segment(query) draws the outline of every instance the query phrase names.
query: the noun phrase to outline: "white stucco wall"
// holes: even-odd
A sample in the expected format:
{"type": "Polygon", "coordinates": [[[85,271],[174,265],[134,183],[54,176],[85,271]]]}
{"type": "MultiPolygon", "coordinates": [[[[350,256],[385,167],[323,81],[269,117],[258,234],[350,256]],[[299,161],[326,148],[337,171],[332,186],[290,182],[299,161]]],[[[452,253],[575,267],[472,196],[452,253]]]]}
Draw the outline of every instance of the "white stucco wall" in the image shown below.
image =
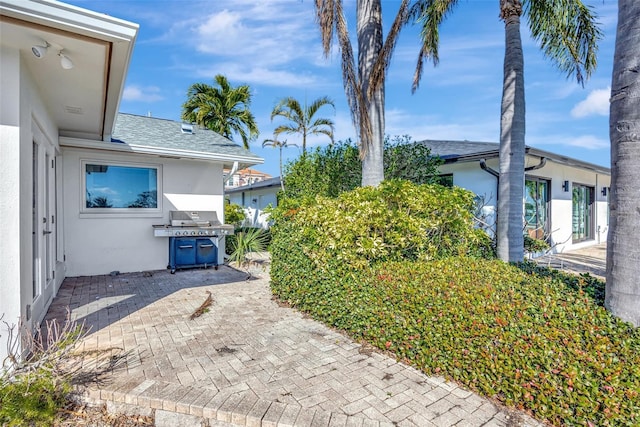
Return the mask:
{"type": "Polygon", "coordinates": [[[278,186],[276,187],[266,187],[255,189],[248,189],[245,191],[239,191],[228,194],[227,197],[231,203],[237,204],[243,207],[245,211],[246,219],[244,224],[245,226],[269,228],[269,215],[263,211],[269,206],[277,207],[277,192],[282,189],[278,186]],[[243,192],[244,194],[244,202],[243,199],[243,192]]]}
{"type": "MultiPolygon", "coordinates": [[[[168,224],[170,210],[212,210],[218,212],[219,219],[223,220],[222,165],[201,161],[171,159],[142,155],[131,155],[63,147],[64,171],[63,175],[65,219],[65,252],[68,276],[75,276],[107,274],[113,271],[128,272],[164,269],[168,263],[168,238],[154,237],[152,224],[168,224]],[[81,213],[82,195],[83,194],[81,160],[91,160],[142,165],[161,165],[161,194],[158,198],[162,211],[157,214],[111,214],[81,213]]],[[[222,240],[219,252],[219,263],[223,262],[224,244],[222,240]]]]}
{"type": "MultiPolygon", "coordinates": [[[[23,308],[20,286],[22,279],[21,275],[20,194],[20,162],[21,148],[20,144],[19,97],[20,72],[18,51],[0,46],[0,86],[2,93],[0,100],[0,251],[0,293],[0,317],[11,325],[18,323],[23,308]]],[[[0,360],[4,360],[7,355],[6,348],[7,332],[4,323],[0,323],[0,360]]]]}
{"type": "MultiPolygon", "coordinates": [[[[556,252],[564,252],[600,243],[606,242],[608,229],[608,214],[607,197],[602,194],[602,187],[610,187],[610,176],[581,168],[568,166],[548,161],[542,169],[527,172],[527,176],[547,179],[551,181],[550,197],[551,237],[551,244],[556,252]],[[594,210],[595,214],[593,236],[592,240],[577,243],[572,243],[572,191],[564,192],[561,186],[565,180],[570,182],[594,187],[595,203],[594,210]]],[[[453,173],[453,179],[454,185],[467,189],[480,196],[484,196],[486,205],[484,210],[487,217],[487,221],[493,224],[496,219],[491,215],[495,212],[497,191],[497,182],[496,178],[480,168],[479,162],[470,162],[466,163],[456,163],[440,166],[440,173],[444,174],[453,173]]],[[[499,167],[497,159],[489,159],[486,164],[496,171],[499,167]]],[[[532,166],[538,163],[538,159],[527,159],[527,166],[532,166]]]]}
{"type": "MultiPolygon", "coordinates": [[[[33,328],[41,321],[56,290],[56,286],[46,287],[34,301],[32,297],[33,266],[32,243],[32,202],[33,198],[32,171],[32,150],[34,137],[39,144],[47,144],[54,156],[57,149],[58,131],[39,93],[38,88],[23,62],[17,49],[0,46],[0,86],[2,93],[0,100],[0,218],[0,282],[0,316],[5,315],[3,320],[11,324],[16,324],[21,320],[26,328],[33,328]],[[31,306],[31,317],[27,318],[27,306],[31,306]],[[33,132],[37,129],[37,137],[33,132]]],[[[0,333],[0,361],[6,356],[6,331],[3,323],[0,333]]],[[[64,277],[64,272],[60,265],[56,267],[56,279],[60,282],[64,277]]]]}

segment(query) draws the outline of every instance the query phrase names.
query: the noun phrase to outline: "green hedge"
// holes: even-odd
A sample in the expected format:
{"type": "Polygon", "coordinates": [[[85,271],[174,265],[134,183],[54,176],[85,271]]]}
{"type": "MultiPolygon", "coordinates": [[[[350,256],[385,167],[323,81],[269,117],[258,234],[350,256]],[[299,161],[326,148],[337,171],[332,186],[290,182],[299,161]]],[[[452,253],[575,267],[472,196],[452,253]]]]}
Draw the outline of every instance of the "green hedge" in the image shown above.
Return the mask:
{"type": "Polygon", "coordinates": [[[466,255],[487,255],[486,243],[472,230],[462,207],[469,203],[465,194],[435,186],[417,187],[402,182],[385,183],[378,189],[361,189],[332,200],[289,201],[276,212],[272,244],[271,288],[276,296],[331,326],[345,330],[355,338],[365,340],[430,374],[442,375],[556,425],[640,426],[640,331],[611,317],[602,306],[603,283],[590,276],[573,276],[528,264],[516,266],[466,255]],[[442,233],[432,233],[424,224],[438,225],[442,233]],[[455,209],[447,205],[458,200],[460,204],[455,209]]]}
{"type": "Polygon", "coordinates": [[[461,258],[452,258],[427,262],[401,262],[383,263],[372,269],[358,271],[329,264],[319,269],[298,254],[288,258],[289,262],[301,261],[296,271],[284,267],[284,261],[273,269],[273,291],[280,298],[330,325],[347,331],[355,338],[365,340],[430,374],[443,375],[487,396],[496,398],[510,406],[529,411],[536,417],[557,425],[640,426],[640,331],[614,319],[585,292],[548,277],[527,274],[515,267],[496,261],[461,258]]]}
{"type": "Polygon", "coordinates": [[[452,255],[493,256],[491,241],[484,231],[473,228],[473,216],[474,202],[472,193],[460,188],[449,188],[438,185],[418,185],[402,180],[384,181],[378,188],[366,187],[343,193],[336,198],[317,197],[300,200],[284,199],[271,216],[275,220],[274,233],[281,231],[285,234],[299,234],[304,241],[305,254],[319,264],[334,260],[354,266],[366,266],[377,262],[407,259],[426,260],[452,255]]]}

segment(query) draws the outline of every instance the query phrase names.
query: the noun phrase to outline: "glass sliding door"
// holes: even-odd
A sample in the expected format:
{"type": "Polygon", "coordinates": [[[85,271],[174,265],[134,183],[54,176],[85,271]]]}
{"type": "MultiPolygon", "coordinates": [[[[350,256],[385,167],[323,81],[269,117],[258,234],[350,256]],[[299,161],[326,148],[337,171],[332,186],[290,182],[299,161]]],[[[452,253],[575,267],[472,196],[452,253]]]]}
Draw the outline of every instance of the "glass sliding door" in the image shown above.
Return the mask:
{"type": "Polygon", "coordinates": [[[593,239],[594,193],[594,188],[574,183],[572,193],[572,239],[574,243],[593,239]]]}
{"type": "Polygon", "coordinates": [[[549,192],[550,184],[548,180],[527,177],[525,183],[524,208],[526,233],[532,238],[539,239],[545,239],[549,234],[549,192]]]}

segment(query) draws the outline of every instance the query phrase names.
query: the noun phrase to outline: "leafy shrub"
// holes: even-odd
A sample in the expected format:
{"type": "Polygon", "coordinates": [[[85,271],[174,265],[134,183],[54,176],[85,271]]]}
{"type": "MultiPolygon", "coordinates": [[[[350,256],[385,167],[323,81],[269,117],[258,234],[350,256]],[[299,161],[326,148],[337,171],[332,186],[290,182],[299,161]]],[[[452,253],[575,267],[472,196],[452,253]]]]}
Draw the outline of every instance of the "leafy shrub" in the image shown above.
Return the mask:
{"type": "Polygon", "coordinates": [[[640,426],[640,331],[616,319],[603,309],[604,283],[589,275],[575,276],[524,262],[517,266],[480,258],[490,253],[488,238],[470,225],[473,196],[464,190],[433,185],[418,186],[404,181],[386,181],[377,188],[361,188],[332,199],[326,197],[287,199],[273,212],[271,283],[273,294],[317,319],[385,350],[430,374],[439,374],[556,425],[613,426],[640,426]]]}
{"type": "Polygon", "coordinates": [[[233,203],[225,203],[224,210],[225,223],[233,225],[238,228],[244,221],[246,217],[245,211],[240,205],[233,203]]]}
{"type": "Polygon", "coordinates": [[[424,260],[453,255],[491,256],[491,242],[485,232],[473,228],[473,194],[460,188],[448,188],[437,185],[416,185],[406,181],[392,180],[383,182],[379,187],[360,188],[333,198],[318,197],[299,200],[285,200],[273,214],[275,220],[274,235],[297,233],[305,240],[300,249],[294,247],[289,250],[301,250],[318,265],[333,260],[353,266],[366,266],[375,262],[407,259],[424,260]]]}
{"type": "Polygon", "coordinates": [[[544,251],[550,248],[549,244],[545,241],[540,239],[535,239],[525,234],[524,239],[524,248],[526,252],[532,253],[544,251]]]}
{"type": "Polygon", "coordinates": [[[596,304],[604,307],[605,293],[605,282],[587,273],[583,273],[579,275],[561,271],[551,268],[542,266],[530,261],[520,263],[516,264],[522,271],[535,274],[540,276],[547,277],[556,282],[561,282],[575,290],[583,292],[592,298],[596,304]]]}
{"type": "MultiPolygon", "coordinates": [[[[350,140],[346,140],[326,147],[319,147],[294,161],[287,164],[284,171],[287,197],[297,198],[321,195],[328,197],[335,197],[344,192],[353,190],[361,185],[362,175],[362,166],[357,145],[350,140]]],[[[384,171],[386,179],[405,179],[417,184],[433,183],[437,182],[437,168],[442,162],[439,157],[431,157],[429,148],[421,144],[413,142],[409,136],[385,137],[384,146],[384,171]]]]}
{"type": "Polygon", "coordinates": [[[438,374],[462,383],[474,390],[532,414],[555,425],[640,426],[640,331],[614,318],[582,289],[567,284],[555,277],[523,272],[516,267],[498,261],[456,257],[425,262],[408,261],[381,263],[369,269],[354,269],[336,262],[318,265],[299,251],[284,250],[306,242],[303,236],[287,235],[274,239],[274,256],[272,268],[272,289],[278,297],[332,326],[346,330],[354,337],[366,340],[381,349],[394,352],[399,359],[416,366],[428,374],[438,374]]]}

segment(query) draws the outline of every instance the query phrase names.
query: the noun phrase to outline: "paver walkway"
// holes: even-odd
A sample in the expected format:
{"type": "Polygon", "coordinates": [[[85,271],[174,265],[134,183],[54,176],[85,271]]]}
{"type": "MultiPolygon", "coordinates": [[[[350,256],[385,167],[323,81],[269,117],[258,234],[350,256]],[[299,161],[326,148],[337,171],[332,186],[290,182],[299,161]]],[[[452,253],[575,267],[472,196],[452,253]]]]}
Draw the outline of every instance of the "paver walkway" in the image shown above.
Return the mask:
{"type": "Polygon", "coordinates": [[[93,404],[106,404],[111,411],[153,415],[157,426],[393,426],[537,426],[542,425],[521,413],[510,411],[439,377],[431,377],[359,344],[292,309],[280,305],[271,298],[266,270],[257,278],[246,280],[247,274],[222,265],[219,269],[177,271],[175,275],[162,271],[106,276],[67,278],[50,308],[48,318],[63,318],[68,306],[73,318],[93,328],[83,343],[83,349],[116,352],[127,356],[126,366],[118,369],[100,384],[91,387],[84,397],[93,404]],[[191,321],[190,316],[208,296],[210,291],[213,301],[208,311],[191,321]]]}
{"type": "Polygon", "coordinates": [[[604,280],[606,276],[606,244],[605,243],[585,248],[563,253],[545,255],[535,259],[538,264],[560,270],[568,271],[577,274],[586,273],[604,280]]]}

